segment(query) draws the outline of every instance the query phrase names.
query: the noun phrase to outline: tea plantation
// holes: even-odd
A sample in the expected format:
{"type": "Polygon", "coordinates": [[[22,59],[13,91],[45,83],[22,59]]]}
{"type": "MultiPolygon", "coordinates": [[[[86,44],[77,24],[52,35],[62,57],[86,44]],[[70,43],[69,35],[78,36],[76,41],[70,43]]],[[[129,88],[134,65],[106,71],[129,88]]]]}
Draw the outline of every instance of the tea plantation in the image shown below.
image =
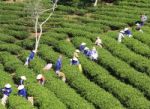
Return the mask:
{"type": "MultiPolygon", "coordinates": [[[[4,0],[0,0],[0,88],[3,88],[6,83],[11,83],[13,91],[9,97],[5,108],[0,102],[0,109],[150,109],[150,20],[142,27],[143,33],[135,30],[135,22],[140,20],[140,15],[144,13],[150,18],[150,0],[118,0],[118,2],[112,3],[100,3],[95,7],[92,5],[84,5],[79,6],[71,4],[66,4],[59,1],[53,15],[44,26],[37,54],[28,67],[24,65],[25,61],[31,50],[33,50],[35,45],[34,28],[34,23],[32,22],[31,15],[26,10],[26,0],[23,2],[9,2],[4,0]],[[82,74],[79,70],[78,67],[70,65],[70,60],[72,57],[75,50],[79,48],[79,45],[83,42],[87,43],[87,47],[92,48],[96,39],[99,36],[102,40],[103,44],[103,48],[97,47],[96,48],[99,54],[98,61],[92,61],[80,52],[79,59],[83,69],[82,74]],[[63,54],[63,62],[62,71],[66,76],[67,80],[65,84],[55,73],[54,68],[46,72],[42,70],[47,63],[51,63],[55,64],[60,54],[63,54]],[[34,105],[22,97],[17,95],[17,85],[21,75],[25,75],[27,78],[25,86],[28,96],[34,96],[34,105]],[[133,37],[129,38],[124,38],[120,44],[117,40],[119,31],[126,27],[130,27],[133,37]],[[36,80],[36,76],[41,73],[45,76],[46,82],[44,86],[39,85],[36,80]]],[[[39,20],[44,20],[49,13],[47,11],[39,20]]],[[[48,7],[49,0],[44,0],[44,7],[48,7]]],[[[0,97],[2,98],[2,93],[0,93],[0,97]]]]}

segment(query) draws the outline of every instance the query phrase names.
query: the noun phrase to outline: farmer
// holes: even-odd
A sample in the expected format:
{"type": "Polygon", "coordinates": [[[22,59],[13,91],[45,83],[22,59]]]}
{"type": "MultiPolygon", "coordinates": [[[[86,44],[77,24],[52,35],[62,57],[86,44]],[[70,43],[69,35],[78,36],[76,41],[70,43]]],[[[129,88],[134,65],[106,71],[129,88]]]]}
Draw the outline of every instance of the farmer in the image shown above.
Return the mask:
{"type": "Polygon", "coordinates": [[[132,34],[130,30],[128,29],[130,28],[125,28],[125,29],[120,31],[118,37],[118,42],[121,42],[122,40],[122,38],[127,37],[125,36],[132,37],[132,34]]]}
{"type": "Polygon", "coordinates": [[[55,72],[60,71],[62,67],[62,55],[60,55],[56,63],[55,68],[55,72]]]}
{"type": "Polygon", "coordinates": [[[71,60],[70,58],[70,65],[77,65],[79,69],[80,72],[82,72],[82,67],[77,57],[74,56],[71,60]]]}
{"type": "Polygon", "coordinates": [[[20,79],[20,85],[24,85],[24,81],[26,80],[26,76],[21,76],[20,79]]]}
{"type": "Polygon", "coordinates": [[[142,27],[147,20],[148,19],[146,15],[144,14],[142,14],[140,18],[141,19],[141,23],[142,27]]]}
{"type": "Polygon", "coordinates": [[[3,94],[3,98],[1,100],[2,105],[4,105],[5,106],[9,95],[10,95],[12,91],[11,86],[10,84],[6,84],[4,88],[2,90],[3,94]]]}
{"type": "Polygon", "coordinates": [[[45,81],[45,77],[41,74],[38,74],[36,80],[37,78],[37,80],[39,84],[44,85],[45,81]]]}
{"type": "Polygon", "coordinates": [[[100,46],[102,49],[102,40],[98,37],[97,36],[95,43],[95,45],[100,46]]]}
{"type": "Polygon", "coordinates": [[[82,42],[79,48],[80,51],[83,52],[85,47],[86,43],[82,42]]]}
{"type": "Polygon", "coordinates": [[[95,62],[98,58],[98,53],[95,47],[93,47],[93,50],[92,48],[90,59],[94,60],[95,62]]]}
{"type": "Polygon", "coordinates": [[[18,95],[23,97],[27,99],[27,92],[25,88],[24,89],[24,85],[19,85],[18,88],[18,95]]]}
{"type": "Polygon", "coordinates": [[[71,61],[70,64],[73,65],[79,65],[79,61],[77,57],[74,56],[70,61],[71,61]]]}
{"type": "Polygon", "coordinates": [[[66,80],[65,74],[64,73],[60,71],[56,71],[56,75],[57,74],[59,78],[61,78],[64,83],[66,80]]]}
{"type": "Polygon", "coordinates": [[[80,56],[78,54],[81,52],[77,49],[76,49],[73,55],[74,56],[78,58],[80,56]]]}
{"type": "Polygon", "coordinates": [[[32,59],[33,61],[36,51],[34,50],[32,50],[30,54],[26,59],[25,65],[27,65],[27,67],[32,59]]]}
{"type": "Polygon", "coordinates": [[[142,28],[141,30],[142,26],[139,22],[138,24],[137,22],[136,27],[135,29],[143,33],[143,31],[142,28]]]}

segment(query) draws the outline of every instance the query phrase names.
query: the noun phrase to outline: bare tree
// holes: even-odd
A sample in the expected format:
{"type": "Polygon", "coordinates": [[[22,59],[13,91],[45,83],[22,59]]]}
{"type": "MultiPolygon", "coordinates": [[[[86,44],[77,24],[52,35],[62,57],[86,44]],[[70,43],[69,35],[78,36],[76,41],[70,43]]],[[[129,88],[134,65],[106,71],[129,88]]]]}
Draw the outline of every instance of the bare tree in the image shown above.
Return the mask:
{"type": "Polygon", "coordinates": [[[43,26],[51,17],[54,13],[55,9],[57,6],[58,0],[54,0],[50,1],[50,8],[46,9],[44,9],[44,6],[42,4],[42,0],[30,0],[27,4],[27,10],[30,14],[31,13],[33,21],[34,21],[34,25],[35,37],[36,40],[34,41],[36,41],[35,46],[35,52],[37,52],[40,40],[43,33],[43,26]],[[45,20],[40,22],[39,20],[40,18],[44,13],[48,13],[49,14],[45,20]],[[39,33],[38,35],[38,31],[39,29],[39,33]]]}
{"type": "Polygon", "coordinates": [[[95,0],[94,7],[97,6],[98,0],[95,0]]]}

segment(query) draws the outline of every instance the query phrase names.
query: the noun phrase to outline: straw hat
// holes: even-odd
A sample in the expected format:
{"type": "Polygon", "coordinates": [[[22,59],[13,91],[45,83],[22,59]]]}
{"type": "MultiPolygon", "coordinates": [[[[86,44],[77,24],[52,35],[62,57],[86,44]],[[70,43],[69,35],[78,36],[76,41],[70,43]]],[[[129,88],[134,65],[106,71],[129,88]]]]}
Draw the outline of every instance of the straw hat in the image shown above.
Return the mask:
{"type": "Polygon", "coordinates": [[[89,48],[87,47],[85,47],[84,50],[89,50],[89,48]]]}
{"type": "Polygon", "coordinates": [[[42,74],[37,75],[37,78],[35,79],[41,79],[42,78],[42,74]]]}
{"type": "Polygon", "coordinates": [[[76,57],[73,57],[74,62],[75,61],[79,61],[78,60],[76,57]]]}
{"type": "Polygon", "coordinates": [[[26,80],[26,76],[21,76],[22,81],[23,80],[26,80]]]}
{"type": "Polygon", "coordinates": [[[86,45],[86,43],[82,42],[81,45],[86,45]]]}
{"type": "Polygon", "coordinates": [[[124,31],[130,30],[129,29],[129,28],[125,28],[124,31]]]}
{"type": "Polygon", "coordinates": [[[20,90],[24,89],[24,85],[19,85],[18,88],[18,90],[20,90]]]}
{"type": "Polygon", "coordinates": [[[135,25],[139,26],[141,24],[138,23],[135,25]]]}
{"type": "Polygon", "coordinates": [[[80,52],[77,48],[75,51],[75,52],[79,53],[80,52]]]}
{"type": "Polygon", "coordinates": [[[5,87],[6,88],[11,88],[11,85],[10,84],[6,84],[5,87]]]}

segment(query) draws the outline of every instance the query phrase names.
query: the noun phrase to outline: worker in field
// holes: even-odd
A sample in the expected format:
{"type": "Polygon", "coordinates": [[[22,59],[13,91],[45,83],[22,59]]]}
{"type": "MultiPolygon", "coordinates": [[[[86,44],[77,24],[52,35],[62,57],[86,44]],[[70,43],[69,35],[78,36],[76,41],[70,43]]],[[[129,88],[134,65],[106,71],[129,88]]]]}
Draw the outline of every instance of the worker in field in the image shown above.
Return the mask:
{"type": "Polygon", "coordinates": [[[127,37],[125,36],[132,37],[132,34],[130,30],[128,29],[130,28],[125,28],[125,29],[120,31],[118,37],[118,42],[122,42],[122,38],[127,37]]]}
{"type": "Polygon", "coordinates": [[[143,33],[143,31],[142,28],[141,30],[142,26],[139,22],[138,24],[137,22],[136,27],[135,29],[143,33]]]}
{"type": "Polygon", "coordinates": [[[102,40],[98,37],[97,36],[95,43],[95,45],[100,46],[102,49],[102,40]]]}
{"type": "Polygon", "coordinates": [[[38,74],[36,78],[39,84],[44,85],[46,80],[44,76],[42,74],[38,74]]]}
{"type": "Polygon", "coordinates": [[[80,51],[83,52],[85,47],[86,47],[86,43],[82,42],[79,48],[80,51]]]}
{"type": "Polygon", "coordinates": [[[26,76],[21,76],[20,79],[20,85],[24,85],[24,81],[26,80],[26,76]]]}
{"type": "Polygon", "coordinates": [[[92,51],[91,49],[91,54],[90,59],[94,61],[97,61],[98,59],[98,53],[95,47],[93,47],[92,51]]]}
{"type": "Polygon", "coordinates": [[[26,59],[25,65],[27,65],[27,67],[32,59],[33,61],[36,51],[34,50],[32,50],[30,54],[26,59]]]}
{"type": "Polygon", "coordinates": [[[57,74],[59,78],[61,78],[63,82],[66,82],[66,77],[64,73],[60,71],[56,71],[56,75],[57,74]]]}
{"type": "Polygon", "coordinates": [[[79,55],[80,52],[77,48],[73,54],[73,56],[77,57],[78,59],[79,55]]]}
{"type": "Polygon", "coordinates": [[[27,99],[27,92],[25,88],[24,89],[24,85],[19,85],[18,88],[18,95],[23,97],[27,99]]]}
{"type": "Polygon", "coordinates": [[[71,60],[70,58],[70,65],[77,65],[79,69],[80,72],[82,72],[82,67],[77,57],[74,56],[71,60]]]}
{"type": "Polygon", "coordinates": [[[148,18],[147,18],[146,14],[142,14],[140,17],[141,21],[141,25],[143,26],[145,22],[146,22],[148,18]]]}
{"type": "Polygon", "coordinates": [[[55,72],[58,76],[58,77],[62,79],[62,81],[66,82],[64,81],[66,81],[66,77],[64,73],[62,71],[61,73],[62,63],[62,56],[61,54],[57,60],[55,67],[55,72]]]}
{"type": "Polygon", "coordinates": [[[47,71],[51,69],[52,67],[52,63],[48,63],[43,69],[45,71],[47,71]]]}
{"type": "Polygon", "coordinates": [[[89,48],[87,47],[85,47],[83,52],[86,56],[88,52],[89,50],[89,48]]]}
{"type": "Polygon", "coordinates": [[[8,98],[12,91],[11,86],[10,84],[6,84],[4,88],[2,89],[3,95],[2,99],[1,100],[2,105],[4,105],[5,106],[8,98]]]}
{"type": "Polygon", "coordinates": [[[61,54],[57,60],[56,64],[55,65],[55,72],[58,71],[60,71],[62,67],[62,56],[61,54]]]}

